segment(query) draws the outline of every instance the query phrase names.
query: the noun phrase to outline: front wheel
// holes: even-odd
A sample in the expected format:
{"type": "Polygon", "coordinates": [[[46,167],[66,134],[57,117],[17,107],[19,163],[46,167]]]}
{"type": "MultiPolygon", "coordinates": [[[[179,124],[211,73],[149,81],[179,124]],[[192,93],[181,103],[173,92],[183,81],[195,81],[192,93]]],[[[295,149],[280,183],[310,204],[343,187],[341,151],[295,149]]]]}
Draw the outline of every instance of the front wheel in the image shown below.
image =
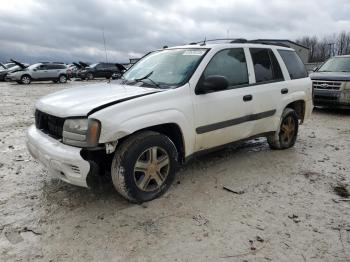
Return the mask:
{"type": "Polygon", "coordinates": [[[168,137],[159,133],[150,131],[145,131],[131,136],[122,143],[117,149],[114,156],[111,167],[111,174],[113,183],[116,189],[119,193],[130,201],[140,203],[154,199],[160,196],[167,191],[174,179],[178,163],[177,164],[178,154],[175,145],[168,137]]]}
{"type": "Polygon", "coordinates": [[[92,73],[88,73],[87,76],[88,81],[89,80],[93,80],[94,78],[93,74],[92,73]]]}
{"type": "Polygon", "coordinates": [[[21,78],[21,83],[27,85],[31,83],[31,77],[28,75],[23,75],[21,78]]]}
{"type": "Polygon", "coordinates": [[[295,143],[297,138],[299,123],[298,116],[294,109],[290,108],[286,108],[283,112],[279,129],[272,135],[268,137],[267,138],[270,148],[275,149],[286,149],[294,146],[295,143]]]}

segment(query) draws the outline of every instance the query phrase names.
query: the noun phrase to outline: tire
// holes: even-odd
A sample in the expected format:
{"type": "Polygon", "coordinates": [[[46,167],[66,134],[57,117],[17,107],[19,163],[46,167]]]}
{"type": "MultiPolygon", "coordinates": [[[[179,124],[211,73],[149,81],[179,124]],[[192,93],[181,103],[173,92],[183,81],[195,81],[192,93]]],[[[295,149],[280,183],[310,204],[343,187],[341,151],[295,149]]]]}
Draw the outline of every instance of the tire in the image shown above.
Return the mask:
{"type": "Polygon", "coordinates": [[[160,196],[167,191],[174,179],[178,164],[178,152],[173,142],[166,136],[156,132],[150,131],[145,131],[133,135],[128,138],[118,147],[112,160],[111,171],[112,180],[115,188],[120,194],[131,202],[140,203],[152,200],[160,196]]]}
{"type": "Polygon", "coordinates": [[[67,76],[62,74],[62,75],[59,76],[58,81],[60,83],[66,83],[67,81],[67,76]]]}
{"type": "Polygon", "coordinates": [[[21,78],[21,83],[27,85],[31,83],[31,77],[28,75],[23,75],[21,78]]]}
{"type": "Polygon", "coordinates": [[[86,76],[87,80],[93,80],[94,78],[94,77],[92,73],[88,73],[86,76]]]}
{"type": "Polygon", "coordinates": [[[286,149],[294,146],[295,143],[297,138],[298,133],[299,123],[298,116],[294,109],[290,108],[285,108],[281,117],[281,120],[279,128],[274,134],[266,138],[271,149],[286,149]]]}

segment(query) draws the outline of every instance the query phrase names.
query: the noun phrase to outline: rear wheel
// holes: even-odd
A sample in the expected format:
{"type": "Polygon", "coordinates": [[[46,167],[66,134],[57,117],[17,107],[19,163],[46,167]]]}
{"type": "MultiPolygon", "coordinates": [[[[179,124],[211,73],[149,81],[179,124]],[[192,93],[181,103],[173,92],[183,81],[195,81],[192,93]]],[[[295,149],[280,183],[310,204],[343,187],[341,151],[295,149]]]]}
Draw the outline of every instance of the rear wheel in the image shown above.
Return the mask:
{"type": "Polygon", "coordinates": [[[31,77],[28,75],[23,75],[21,78],[21,82],[22,84],[26,84],[27,85],[31,83],[31,77]]]}
{"type": "Polygon", "coordinates": [[[279,130],[278,130],[272,135],[267,138],[269,145],[272,149],[286,149],[291,147],[295,144],[297,137],[298,132],[299,122],[297,114],[294,110],[290,108],[286,108],[283,113],[281,119],[279,130]]]}
{"type": "Polygon", "coordinates": [[[60,75],[59,78],[58,82],[59,81],[61,83],[66,83],[67,81],[67,76],[65,75],[60,75]]]}
{"type": "Polygon", "coordinates": [[[143,202],[152,200],[162,195],[169,187],[173,181],[175,176],[177,165],[177,151],[175,146],[171,140],[166,136],[156,132],[146,131],[134,135],[130,137],[119,146],[116,151],[113,159],[111,169],[112,181],[117,191],[124,197],[133,202],[143,202]]]}

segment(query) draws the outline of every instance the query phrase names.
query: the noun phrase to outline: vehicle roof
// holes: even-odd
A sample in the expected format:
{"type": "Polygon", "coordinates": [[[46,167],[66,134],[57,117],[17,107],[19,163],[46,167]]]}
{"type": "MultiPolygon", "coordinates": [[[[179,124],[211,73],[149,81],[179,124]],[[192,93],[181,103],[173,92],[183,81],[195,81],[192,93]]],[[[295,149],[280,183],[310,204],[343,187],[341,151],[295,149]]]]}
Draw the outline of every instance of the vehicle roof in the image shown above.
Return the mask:
{"type": "Polygon", "coordinates": [[[194,44],[184,45],[171,47],[165,48],[168,49],[186,48],[191,49],[215,49],[219,50],[222,49],[242,47],[255,48],[273,48],[285,50],[289,50],[294,51],[294,49],[287,47],[276,45],[271,44],[251,43],[209,43],[204,45],[202,44],[194,44]]]}

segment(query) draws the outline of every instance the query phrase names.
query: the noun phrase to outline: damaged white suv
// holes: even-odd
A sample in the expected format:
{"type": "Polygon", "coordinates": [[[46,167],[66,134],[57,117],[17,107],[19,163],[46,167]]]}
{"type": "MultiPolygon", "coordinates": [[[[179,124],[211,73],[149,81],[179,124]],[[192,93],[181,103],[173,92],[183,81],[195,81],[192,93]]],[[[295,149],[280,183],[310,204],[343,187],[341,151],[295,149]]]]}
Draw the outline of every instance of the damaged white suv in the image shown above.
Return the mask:
{"type": "Polygon", "coordinates": [[[132,202],[149,201],[159,196],[167,190],[174,179],[177,167],[193,156],[230,143],[265,135],[272,149],[284,149],[293,146],[296,140],[299,126],[312,113],[312,84],[300,59],[293,49],[269,44],[234,41],[229,43],[219,43],[213,44],[203,43],[162,49],[148,54],[127,71],[121,79],[110,83],[102,83],[60,91],[42,98],[36,103],[35,124],[27,131],[27,146],[31,154],[45,165],[50,172],[69,183],[86,187],[93,187],[102,176],[111,177],[117,191],[132,202]]]}

